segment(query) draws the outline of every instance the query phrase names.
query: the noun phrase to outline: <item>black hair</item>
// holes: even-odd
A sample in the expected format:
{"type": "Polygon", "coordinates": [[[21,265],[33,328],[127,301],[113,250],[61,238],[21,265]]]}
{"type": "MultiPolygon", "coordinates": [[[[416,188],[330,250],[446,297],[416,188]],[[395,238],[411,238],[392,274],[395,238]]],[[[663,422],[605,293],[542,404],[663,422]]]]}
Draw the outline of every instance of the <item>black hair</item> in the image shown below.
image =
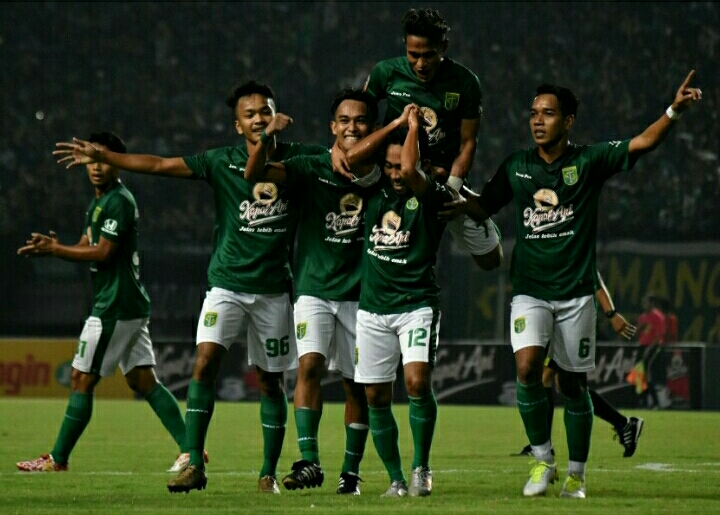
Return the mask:
{"type": "Polygon", "coordinates": [[[367,114],[369,125],[373,125],[376,121],[378,116],[378,108],[377,103],[374,97],[365,91],[358,89],[348,88],[342,90],[335,96],[330,109],[331,119],[335,119],[336,110],[343,101],[348,100],[353,100],[361,102],[365,104],[367,109],[367,114]]]}
{"type": "Polygon", "coordinates": [[[563,117],[571,115],[576,116],[579,102],[575,94],[570,89],[552,84],[545,83],[537,87],[536,92],[536,96],[543,94],[553,94],[558,100],[563,117]]]}
{"type": "Polygon", "coordinates": [[[241,84],[234,86],[225,101],[226,105],[234,111],[240,98],[254,94],[258,94],[270,99],[275,99],[275,94],[271,87],[266,84],[260,83],[254,80],[250,80],[241,84]]]}
{"type": "MultiPolygon", "coordinates": [[[[378,164],[381,169],[384,168],[388,147],[392,145],[398,145],[403,146],[405,142],[408,132],[408,128],[400,128],[391,131],[385,139],[378,154],[378,164]]],[[[418,142],[421,161],[426,158],[429,146],[429,140],[427,132],[422,127],[418,131],[418,142]]]]}
{"type": "Polygon", "coordinates": [[[91,143],[97,143],[106,147],[110,150],[117,153],[126,153],[127,149],[125,144],[122,139],[112,132],[106,131],[102,131],[100,132],[92,133],[87,140],[91,143]]]}
{"type": "Polygon", "coordinates": [[[441,44],[445,39],[446,34],[450,29],[443,17],[437,10],[429,8],[416,9],[412,8],[406,12],[402,19],[403,35],[403,39],[407,41],[407,36],[410,35],[427,38],[430,43],[436,45],[441,44]]]}

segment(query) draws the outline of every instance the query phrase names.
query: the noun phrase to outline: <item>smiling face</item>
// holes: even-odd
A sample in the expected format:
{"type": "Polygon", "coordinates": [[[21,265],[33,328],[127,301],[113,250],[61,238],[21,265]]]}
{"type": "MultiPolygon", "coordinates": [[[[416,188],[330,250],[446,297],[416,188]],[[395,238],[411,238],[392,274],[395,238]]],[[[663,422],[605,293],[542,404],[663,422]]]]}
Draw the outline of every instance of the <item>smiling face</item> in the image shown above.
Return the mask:
{"type": "Polygon", "coordinates": [[[335,112],[335,117],[330,124],[331,131],[336,138],[339,148],[345,152],[352,148],[355,144],[371,132],[371,123],[368,116],[367,110],[367,106],[364,102],[350,99],[346,99],[339,104],[335,112]]]}
{"type": "Polygon", "coordinates": [[[390,144],[387,148],[383,169],[385,174],[390,180],[394,191],[401,196],[408,192],[408,187],[402,178],[401,173],[401,161],[402,145],[396,144],[390,144]]]}
{"type": "Polygon", "coordinates": [[[558,98],[552,94],[540,94],[534,100],[530,112],[529,124],[533,139],[536,144],[546,151],[555,147],[567,140],[570,127],[572,127],[574,120],[574,115],[563,116],[558,98]]]}
{"type": "MultiPolygon", "coordinates": [[[[86,168],[90,182],[95,187],[97,195],[99,196],[118,180],[120,170],[119,169],[104,163],[97,162],[95,163],[87,164],[86,168]]],[[[98,148],[104,150],[110,150],[107,146],[94,142],[93,145],[98,148]]]]}
{"type": "Polygon", "coordinates": [[[406,54],[411,68],[419,80],[423,82],[428,82],[433,79],[443,59],[443,55],[447,48],[448,40],[443,40],[442,43],[432,44],[428,38],[414,35],[407,35],[406,40],[406,54]]]}
{"type": "Polygon", "coordinates": [[[276,112],[274,100],[257,93],[245,96],[239,98],[235,110],[236,118],[235,125],[237,132],[242,135],[251,143],[257,143],[263,130],[267,127],[272,120],[276,112]]]}

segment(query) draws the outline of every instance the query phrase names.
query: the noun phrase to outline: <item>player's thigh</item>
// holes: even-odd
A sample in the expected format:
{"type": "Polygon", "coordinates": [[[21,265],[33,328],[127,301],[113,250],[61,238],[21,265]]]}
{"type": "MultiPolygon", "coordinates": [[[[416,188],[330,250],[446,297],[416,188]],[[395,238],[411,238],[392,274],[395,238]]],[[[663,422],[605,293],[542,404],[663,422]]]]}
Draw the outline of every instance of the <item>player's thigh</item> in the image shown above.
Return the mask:
{"type": "Polygon", "coordinates": [[[429,307],[425,307],[410,312],[394,316],[394,327],[398,335],[403,359],[403,365],[414,362],[428,363],[430,367],[434,367],[437,353],[440,318],[440,311],[429,307]]]}
{"type": "Polygon", "coordinates": [[[335,325],[335,311],[332,301],[325,300],[310,296],[300,296],[295,303],[294,310],[295,338],[296,336],[298,357],[311,353],[319,353],[327,359],[335,325]]]}
{"type": "Polygon", "coordinates": [[[572,372],[581,372],[593,370],[595,366],[596,332],[597,312],[594,303],[593,296],[589,295],[570,300],[554,302],[556,311],[555,324],[549,356],[561,369],[572,372]]]}
{"type": "MultiPolygon", "coordinates": [[[[148,328],[149,322],[149,318],[141,318],[143,319],[123,320],[117,322],[114,336],[121,333],[127,335],[127,339],[124,347],[124,351],[119,361],[119,366],[124,376],[136,367],[147,366],[156,366],[156,361],[148,328]]],[[[111,339],[110,348],[113,349],[113,342],[111,339]]]]}
{"type": "Polygon", "coordinates": [[[466,216],[459,216],[449,222],[447,227],[451,234],[456,245],[462,250],[466,251],[475,256],[481,256],[489,253],[495,249],[500,241],[499,230],[491,219],[478,223],[466,216]]]}
{"type": "Polygon", "coordinates": [[[391,320],[392,315],[381,315],[359,310],[357,314],[355,369],[354,379],[356,383],[374,384],[391,382],[395,380],[398,366],[402,355],[397,334],[392,327],[391,320]]]}
{"type": "Polygon", "coordinates": [[[89,374],[101,375],[101,369],[110,367],[114,370],[120,358],[120,354],[108,356],[109,345],[115,328],[116,320],[102,320],[97,317],[91,316],[86,320],[78,342],[78,346],[72,363],[72,367],[81,372],[89,374]]]}
{"type": "Polygon", "coordinates": [[[246,305],[251,303],[255,295],[232,292],[224,289],[213,287],[206,295],[198,322],[196,340],[196,345],[205,342],[216,343],[228,350],[235,341],[241,337],[241,330],[247,326],[247,310],[246,305]]]}
{"type": "Polygon", "coordinates": [[[352,301],[343,301],[335,303],[337,307],[335,318],[335,326],[332,339],[330,346],[328,368],[340,372],[344,378],[354,379],[355,369],[355,355],[358,302],[352,301]]]}
{"type": "Polygon", "coordinates": [[[513,351],[515,353],[524,348],[535,346],[546,348],[552,338],[554,317],[552,304],[548,302],[525,295],[515,295],[511,303],[510,332],[513,351]]]}
{"type": "Polygon", "coordinates": [[[248,331],[248,362],[267,372],[281,372],[297,367],[297,345],[294,331],[290,330],[294,324],[292,305],[287,293],[274,295],[254,295],[254,300],[248,307],[249,322],[248,331]]]}

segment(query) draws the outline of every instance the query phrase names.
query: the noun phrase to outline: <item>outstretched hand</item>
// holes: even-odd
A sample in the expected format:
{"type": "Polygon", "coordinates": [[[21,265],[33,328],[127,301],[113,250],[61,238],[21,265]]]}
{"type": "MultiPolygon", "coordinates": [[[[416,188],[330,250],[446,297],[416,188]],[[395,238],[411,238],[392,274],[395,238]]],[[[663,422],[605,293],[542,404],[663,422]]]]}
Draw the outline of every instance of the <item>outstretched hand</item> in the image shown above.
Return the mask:
{"type": "Polygon", "coordinates": [[[444,207],[449,208],[445,210],[438,212],[438,218],[443,221],[447,222],[457,217],[467,213],[467,199],[464,197],[457,191],[454,188],[449,187],[445,188],[452,194],[454,200],[444,203],[444,207]]]}
{"type": "Polygon", "coordinates": [[[90,142],[76,138],[73,138],[72,142],[60,142],[56,143],[57,150],[53,151],[53,156],[55,156],[58,164],[64,164],[68,168],[77,165],[91,164],[99,161],[101,150],[96,147],[90,142]]]}
{"type": "Polygon", "coordinates": [[[631,340],[635,334],[637,329],[635,326],[627,322],[627,321],[623,316],[618,313],[616,313],[610,320],[614,330],[621,337],[627,340],[631,340]]]}
{"type": "Polygon", "coordinates": [[[32,257],[37,257],[51,255],[53,250],[53,246],[59,242],[57,235],[54,231],[49,231],[49,235],[44,235],[40,233],[31,233],[31,239],[27,240],[25,245],[17,250],[17,254],[32,257]]]}
{"type": "Polygon", "coordinates": [[[681,113],[688,109],[692,104],[698,101],[703,97],[700,88],[689,87],[690,84],[695,75],[695,70],[691,70],[682,84],[677,91],[671,108],[676,112],[681,113]]]}

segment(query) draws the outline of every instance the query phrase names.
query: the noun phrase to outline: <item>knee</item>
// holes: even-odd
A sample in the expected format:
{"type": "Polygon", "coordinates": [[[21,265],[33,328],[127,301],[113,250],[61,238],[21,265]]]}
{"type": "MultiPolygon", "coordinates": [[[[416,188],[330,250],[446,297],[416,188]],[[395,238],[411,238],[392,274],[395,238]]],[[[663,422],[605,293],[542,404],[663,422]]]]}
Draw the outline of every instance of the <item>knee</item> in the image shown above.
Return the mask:
{"type": "Polygon", "coordinates": [[[413,397],[423,397],[431,393],[431,383],[429,374],[410,374],[405,376],[405,385],[408,396],[413,397]]]}
{"type": "Polygon", "coordinates": [[[498,268],[502,264],[503,258],[502,246],[499,243],[491,252],[481,255],[471,255],[474,261],[483,271],[489,271],[498,268]]]}
{"type": "Polygon", "coordinates": [[[383,408],[391,405],[392,397],[392,383],[386,384],[366,385],[366,397],[369,406],[375,408],[383,408]]]}
{"type": "Polygon", "coordinates": [[[214,381],[217,375],[221,359],[226,349],[216,344],[203,344],[198,345],[193,371],[193,379],[202,382],[209,382],[214,381]]]}
{"type": "Polygon", "coordinates": [[[142,396],[146,396],[154,389],[158,382],[152,367],[136,367],[125,376],[128,386],[135,392],[142,396]]]}
{"type": "Polygon", "coordinates": [[[257,369],[258,373],[259,385],[262,396],[277,398],[284,394],[283,378],[283,373],[273,373],[264,371],[257,369]]]}
{"type": "Polygon", "coordinates": [[[569,399],[578,399],[585,393],[586,387],[586,375],[583,373],[577,373],[562,371],[558,372],[558,386],[560,393],[569,399]]]}
{"type": "Polygon", "coordinates": [[[533,360],[519,360],[516,362],[517,368],[517,378],[520,383],[526,385],[534,384],[542,381],[543,375],[543,370],[542,366],[538,366],[533,360]]]}
{"type": "Polygon", "coordinates": [[[321,379],[324,368],[324,358],[321,354],[315,353],[311,353],[303,356],[299,359],[298,376],[298,381],[314,383],[319,383],[321,379]]]}
{"type": "Polygon", "coordinates": [[[79,393],[92,393],[96,384],[99,382],[100,377],[89,373],[85,373],[73,368],[71,372],[71,391],[79,393]]]}

